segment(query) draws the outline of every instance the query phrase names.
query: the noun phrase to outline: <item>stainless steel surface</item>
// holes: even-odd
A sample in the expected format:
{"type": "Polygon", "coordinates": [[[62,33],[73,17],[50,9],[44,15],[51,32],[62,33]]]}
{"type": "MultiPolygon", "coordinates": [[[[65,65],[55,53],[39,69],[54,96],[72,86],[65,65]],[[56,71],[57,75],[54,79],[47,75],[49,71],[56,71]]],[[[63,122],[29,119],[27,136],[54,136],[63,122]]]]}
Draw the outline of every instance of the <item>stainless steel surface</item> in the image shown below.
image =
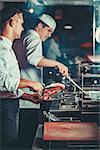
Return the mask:
{"type": "Polygon", "coordinates": [[[69,77],[71,76],[67,76],[67,79],[71,82],[80,90],[85,94],[88,94],[87,91],[83,90],[74,80],[69,77]]]}

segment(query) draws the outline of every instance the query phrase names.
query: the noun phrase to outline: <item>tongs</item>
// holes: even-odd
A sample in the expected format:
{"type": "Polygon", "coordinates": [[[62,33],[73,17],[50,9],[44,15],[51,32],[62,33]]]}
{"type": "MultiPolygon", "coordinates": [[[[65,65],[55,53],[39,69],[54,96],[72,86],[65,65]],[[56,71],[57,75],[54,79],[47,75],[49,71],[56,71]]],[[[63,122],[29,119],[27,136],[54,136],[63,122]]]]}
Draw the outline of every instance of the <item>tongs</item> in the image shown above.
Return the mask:
{"type": "Polygon", "coordinates": [[[83,90],[82,87],[81,87],[69,76],[67,76],[67,79],[72,83],[80,90],[85,94],[88,94],[87,91],[83,90]]]}
{"type": "MultiPolygon", "coordinates": [[[[72,83],[80,90],[85,94],[89,96],[91,98],[89,99],[95,100],[100,99],[100,90],[99,92],[97,91],[86,91],[81,88],[83,87],[81,87],[69,76],[67,76],[67,79],[72,83]]],[[[64,76],[63,79],[65,78],[64,76]]]]}

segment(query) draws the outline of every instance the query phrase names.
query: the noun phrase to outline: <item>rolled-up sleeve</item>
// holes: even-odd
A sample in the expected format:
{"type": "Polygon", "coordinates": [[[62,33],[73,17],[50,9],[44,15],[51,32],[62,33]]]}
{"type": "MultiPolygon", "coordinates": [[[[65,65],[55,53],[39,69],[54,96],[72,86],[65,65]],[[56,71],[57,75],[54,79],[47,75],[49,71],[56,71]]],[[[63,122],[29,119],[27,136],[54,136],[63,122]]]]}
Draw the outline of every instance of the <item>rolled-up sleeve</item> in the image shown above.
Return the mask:
{"type": "Polygon", "coordinates": [[[32,38],[32,35],[28,35],[24,38],[23,43],[24,45],[25,43],[26,54],[28,63],[37,67],[38,64],[43,57],[42,52],[42,44],[41,39],[37,38],[39,37],[35,38],[34,39],[34,35],[32,38]]]}

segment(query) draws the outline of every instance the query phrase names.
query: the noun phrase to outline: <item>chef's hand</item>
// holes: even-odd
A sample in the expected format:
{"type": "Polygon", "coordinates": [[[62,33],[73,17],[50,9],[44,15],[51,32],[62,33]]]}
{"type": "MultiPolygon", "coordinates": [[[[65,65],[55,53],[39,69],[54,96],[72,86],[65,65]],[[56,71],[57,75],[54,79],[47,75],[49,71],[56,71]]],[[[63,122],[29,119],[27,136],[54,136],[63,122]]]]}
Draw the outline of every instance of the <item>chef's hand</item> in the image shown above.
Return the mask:
{"type": "Polygon", "coordinates": [[[38,92],[38,93],[42,93],[43,87],[41,83],[39,82],[33,82],[30,84],[30,88],[38,92]]]}
{"type": "Polygon", "coordinates": [[[68,74],[68,67],[67,67],[63,64],[62,63],[58,63],[57,67],[59,70],[59,72],[63,75],[61,76],[66,76],[67,78],[68,74]]]}
{"type": "Polygon", "coordinates": [[[36,91],[40,93],[42,92],[43,88],[42,84],[40,82],[36,82],[29,80],[25,79],[21,79],[20,82],[18,89],[19,88],[29,88],[34,91],[36,91]]]}
{"type": "Polygon", "coordinates": [[[37,104],[43,101],[42,96],[37,93],[35,94],[24,93],[21,97],[21,99],[30,101],[37,104]]]}

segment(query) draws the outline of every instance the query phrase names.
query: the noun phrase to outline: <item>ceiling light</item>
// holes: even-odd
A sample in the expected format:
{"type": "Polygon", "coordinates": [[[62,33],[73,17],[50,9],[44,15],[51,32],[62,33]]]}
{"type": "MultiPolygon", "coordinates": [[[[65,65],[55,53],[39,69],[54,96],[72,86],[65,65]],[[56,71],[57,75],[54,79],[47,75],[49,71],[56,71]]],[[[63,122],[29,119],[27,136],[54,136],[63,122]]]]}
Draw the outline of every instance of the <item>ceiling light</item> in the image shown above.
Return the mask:
{"type": "Polygon", "coordinates": [[[64,25],[64,29],[68,30],[72,29],[72,25],[64,25]]]}
{"type": "Polygon", "coordinates": [[[31,15],[34,11],[34,9],[32,8],[28,10],[30,14],[31,12],[31,15]]]}

